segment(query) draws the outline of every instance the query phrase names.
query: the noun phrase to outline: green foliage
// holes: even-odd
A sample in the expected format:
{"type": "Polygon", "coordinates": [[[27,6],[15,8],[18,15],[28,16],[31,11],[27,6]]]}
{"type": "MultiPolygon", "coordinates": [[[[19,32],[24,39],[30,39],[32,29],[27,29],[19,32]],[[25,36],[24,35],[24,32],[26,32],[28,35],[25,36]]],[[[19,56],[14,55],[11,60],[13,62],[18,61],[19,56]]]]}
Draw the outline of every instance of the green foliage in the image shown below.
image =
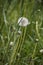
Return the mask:
{"type": "Polygon", "coordinates": [[[1,0],[0,3],[0,65],[43,65],[43,52],[41,53],[40,54],[40,49],[43,49],[43,3],[42,5],[43,1],[41,0],[36,0],[38,1],[34,0],[1,0]],[[24,17],[28,18],[29,22],[30,20],[30,25],[29,25],[26,27],[20,27],[18,24],[18,20],[20,17],[24,17]],[[19,34],[18,31],[19,30],[23,31],[22,32],[22,34],[19,34]]]}

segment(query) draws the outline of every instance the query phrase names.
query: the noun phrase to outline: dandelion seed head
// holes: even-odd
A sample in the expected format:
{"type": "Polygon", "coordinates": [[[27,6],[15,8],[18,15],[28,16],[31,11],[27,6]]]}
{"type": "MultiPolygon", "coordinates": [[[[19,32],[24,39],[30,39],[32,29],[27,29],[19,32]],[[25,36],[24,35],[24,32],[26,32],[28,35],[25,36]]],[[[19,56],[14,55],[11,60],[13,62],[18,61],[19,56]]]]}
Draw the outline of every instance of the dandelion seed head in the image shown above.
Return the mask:
{"type": "Polygon", "coordinates": [[[36,41],[38,42],[39,40],[37,37],[36,41]]]}
{"type": "Polygon", "coordinates": [[[27,18],[23,17],[20,17],[18,20],[19,27],[20,26],[24,26],[24,27],[30,24],[30,23],[27,18]]]}
{"type": "Polygon", "coordinates": [[[13,42],[10,42],[10,46],[13,46],[13,42]]]}
{"type": "Polygon", "coordinates": [[[40,53],[43,53],[43,49],[42,50],[41,48],[40,53]]]}

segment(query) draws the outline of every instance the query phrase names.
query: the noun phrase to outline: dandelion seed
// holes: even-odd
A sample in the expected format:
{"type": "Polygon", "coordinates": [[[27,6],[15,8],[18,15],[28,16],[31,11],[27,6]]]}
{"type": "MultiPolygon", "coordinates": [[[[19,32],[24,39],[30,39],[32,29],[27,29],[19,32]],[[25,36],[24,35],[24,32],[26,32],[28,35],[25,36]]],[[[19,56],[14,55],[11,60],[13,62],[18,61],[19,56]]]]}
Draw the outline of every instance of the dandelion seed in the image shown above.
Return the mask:
{"type": "Polygon", "coordinates": [[[19,30],[18,33],[19,34],[23,33],[19,30]]]}
{"type": "Polygon", "coordinates": [[[36,42],[40,41],[38,40],[40,39],[36,39],[36,42]]]}
{"type": "Polygon", "coordinates": [[[40,9],[36,10],[40,12],[40,9]]]}
{"type": "Polygon", "coordinates": [[[43,53],[43,49],[42,50],[41,48],[40,53],[43,53]]]}
{"type": "Polygon", "coordinates": [[[20,17],[18,20],[19,27],[20,26],[24,26],[24,27],[30,24],[30,23],[27,18],[23,17],[20,17]]]}
{"type": "Polygon", "coordinates": [[[19,29],[17,32],[17,38],[20,37],[20,36],[22,33],[21,29],[20,31],[19,29]]]}
{"type": "Polygon", "coordinates": [[[20,57],[20,53],[18,53],[17,56],[20,57]]]}
{"type": "Polygon", "coordinates": [[[13,46],[13,42],[10,42],[10,46],[13,46]]]}

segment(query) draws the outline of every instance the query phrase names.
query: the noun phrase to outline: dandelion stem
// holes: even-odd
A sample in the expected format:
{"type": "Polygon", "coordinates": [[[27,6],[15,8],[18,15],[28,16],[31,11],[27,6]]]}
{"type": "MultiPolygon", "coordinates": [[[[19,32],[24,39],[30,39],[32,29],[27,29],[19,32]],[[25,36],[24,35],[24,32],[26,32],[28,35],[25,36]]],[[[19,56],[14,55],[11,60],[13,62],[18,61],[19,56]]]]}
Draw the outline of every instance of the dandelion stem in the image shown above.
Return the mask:
{"type": "MultiPolygon", "coordinates": [[[[26,33],[27,27],[26,27],[24,31],[23,39],[21,35],[21,38],[19,48],[19,53],[21,53],[22,48],[24,41],[26,33]],[[21,43],[22,43],[22,44],[21,45],[21,43]]],[[[17,65],[20,59],[21,58],[18,58],[17,63],[16,65],[17,65]]]]}

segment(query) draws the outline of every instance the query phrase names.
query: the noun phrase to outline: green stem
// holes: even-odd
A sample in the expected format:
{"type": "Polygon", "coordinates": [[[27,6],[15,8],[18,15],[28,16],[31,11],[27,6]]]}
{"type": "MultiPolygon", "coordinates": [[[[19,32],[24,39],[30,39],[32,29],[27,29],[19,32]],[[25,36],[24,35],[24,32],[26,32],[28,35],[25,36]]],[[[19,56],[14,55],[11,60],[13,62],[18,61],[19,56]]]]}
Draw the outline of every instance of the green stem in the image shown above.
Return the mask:
{"type": "Polygon", "coordinates": [[[17,43],[13,50],[12,55],[10,59],[9,65],[11,65],[15,56],[17,48],[19,43],[18,44],[19,40],[19,38],[17,42],[17,43]]]}
{"type": "Polygon", "coordinates": [[[39,38],[40,39],[41,39],[38,28],[38,21],[36,21],[36,31],[39,38]]]}
{"type": "Polygon", "coordinates": [[[37,42],[35,45],[34,51],[33,49],[32,59],[30,65],[34,65],[34,60],[33,60],[35,56],[37,46],[37,42]]]}
{"type": "MultiPolygon", "coordinates": [[[[18,50],[19,41],[20,37],[19,37],[16,43],[16,45],[15,45],[12,53],[11,56],[9,63],[9,65],[11,65],[13,62],[13,58],[15,62],[16,54],[18,50]]],[[[20,26],[20,28],[21,28],[21,27],[20,26]]]]}
{"type": "MultiPolygon", "coordinates": [[[[28,28],[25,28],[23,38],[23,40],[21,36],[21,38],[19,48],[20,49],[19,52],[20,54],[21,52],[24,41],[26,33],[26,29],[28,28]]],[[[18,64],[15,65],[19,64],[18,63],[20,59],[19,57],[16,63],[18,64]]]]}
{"type": "Polygon", "coordinates": [[[37,48],[37,44],[36,42],[35,46],[32,57],[32,60],[35,56],[36,48],[37,48]]]}

